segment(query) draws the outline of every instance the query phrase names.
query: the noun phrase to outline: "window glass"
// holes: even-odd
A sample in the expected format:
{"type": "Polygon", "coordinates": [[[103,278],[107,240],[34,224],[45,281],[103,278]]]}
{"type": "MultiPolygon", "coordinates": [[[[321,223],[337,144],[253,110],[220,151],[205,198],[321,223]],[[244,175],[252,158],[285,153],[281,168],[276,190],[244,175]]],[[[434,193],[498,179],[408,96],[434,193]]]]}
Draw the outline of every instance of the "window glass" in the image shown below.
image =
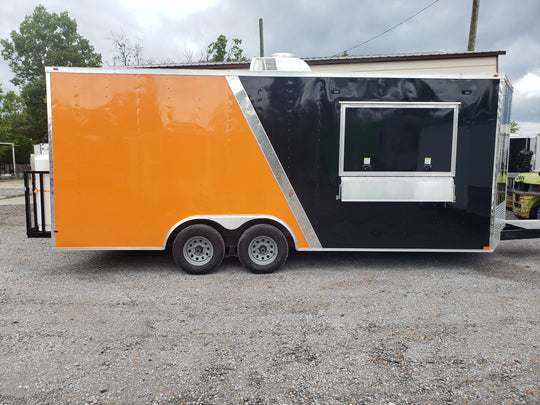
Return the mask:
{"type": "Polygon", "coordinates": [[[431,108],[421,107],[415,108],[375,107],[347,107],[345,114],[345,129],[343,167],[345,172],[373,171],[380,172],[422,172],[426,171],[441,172],[451,172],[454,108],[431,108]]]}

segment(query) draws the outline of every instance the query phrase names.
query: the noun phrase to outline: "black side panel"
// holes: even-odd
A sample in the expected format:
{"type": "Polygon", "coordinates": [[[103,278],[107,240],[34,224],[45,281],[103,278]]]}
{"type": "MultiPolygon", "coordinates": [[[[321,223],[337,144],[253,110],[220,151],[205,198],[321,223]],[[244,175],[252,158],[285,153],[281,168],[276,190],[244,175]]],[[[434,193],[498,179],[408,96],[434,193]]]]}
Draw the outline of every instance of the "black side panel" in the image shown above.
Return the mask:
{"type": "Polygon", "coordinates": [[[491,200],[499,84],[499,79],[417,79],[395,78],[329,78],[307,77],[241,77],[242,82],[276,152],[324,248],[397,248],[420,249],[481,249],[489,244],[491,200]],[[401,203],[343,202],[336,198],[339,192],[340,179],[338,173],[339,151],[340,101],[455,102],[460,102],[455,184],[456,203],[401,203]]]}

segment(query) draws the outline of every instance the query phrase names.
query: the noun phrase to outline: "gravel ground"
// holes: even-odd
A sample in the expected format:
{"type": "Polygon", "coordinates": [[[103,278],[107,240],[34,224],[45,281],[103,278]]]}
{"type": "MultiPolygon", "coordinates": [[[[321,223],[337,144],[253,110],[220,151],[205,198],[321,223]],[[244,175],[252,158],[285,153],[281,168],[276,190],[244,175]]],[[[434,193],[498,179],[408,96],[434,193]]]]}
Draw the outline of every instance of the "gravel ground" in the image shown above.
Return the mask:
{"type": "Polygon", "coordinates": [[[54,251],[51,240],[25,239],[23,205],[0,205],[0,404],[110,403],[115,404],[265,403],[384,404],[540,404],[539,308],[540,244],[538,240],[502,242],[494,254],[456,254],[294,253],[280,272],[269,275],[253,275],[242,269],[237,260],[228,258],[217,273],[205,276],[190,276],[177,270],[168,252],[54,251]]]}
{"type": "Polygon", "coordinates": [[[22,179],[0,179],[0,200],[1,200],[18,196],[24,196],[24,183],[22,179]]]}

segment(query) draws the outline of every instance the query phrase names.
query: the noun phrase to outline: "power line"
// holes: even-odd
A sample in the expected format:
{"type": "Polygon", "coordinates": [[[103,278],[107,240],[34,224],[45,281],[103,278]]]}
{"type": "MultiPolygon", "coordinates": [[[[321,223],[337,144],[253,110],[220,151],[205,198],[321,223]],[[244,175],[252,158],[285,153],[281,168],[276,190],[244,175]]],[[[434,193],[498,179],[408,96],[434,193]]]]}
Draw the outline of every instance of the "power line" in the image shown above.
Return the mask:
{"type": "Polygon", "coordinates": [[[420,14],[434,5],[440,1],[441,0],[436,0],[431,3],[413,15],[404,20],[388,29],[381,33],[369,39],[342,52],[335,55],[333,56],[338,56],[342,53],[344,53],[363,45],[375,39],[380,37],[401,25],[407,22],[420,14]]]}

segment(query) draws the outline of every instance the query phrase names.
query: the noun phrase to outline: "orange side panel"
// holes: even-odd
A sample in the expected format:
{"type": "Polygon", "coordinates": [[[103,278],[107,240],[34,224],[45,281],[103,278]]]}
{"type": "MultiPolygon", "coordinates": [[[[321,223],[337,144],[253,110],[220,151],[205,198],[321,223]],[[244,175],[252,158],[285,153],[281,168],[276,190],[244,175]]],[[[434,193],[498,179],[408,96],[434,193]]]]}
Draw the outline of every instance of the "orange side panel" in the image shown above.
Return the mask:
{"type": "Polygon", "coordinates": [[[194,215],[222,215],[227,214],[272,215],[284,221],[292,228],[301,249],[308,245],[260,150],[224,77],[220,76],[170,76],[164,75],[51,73],[52,138],[56,247],[161,247],[168,230],[181,219],[194,215]]]}

